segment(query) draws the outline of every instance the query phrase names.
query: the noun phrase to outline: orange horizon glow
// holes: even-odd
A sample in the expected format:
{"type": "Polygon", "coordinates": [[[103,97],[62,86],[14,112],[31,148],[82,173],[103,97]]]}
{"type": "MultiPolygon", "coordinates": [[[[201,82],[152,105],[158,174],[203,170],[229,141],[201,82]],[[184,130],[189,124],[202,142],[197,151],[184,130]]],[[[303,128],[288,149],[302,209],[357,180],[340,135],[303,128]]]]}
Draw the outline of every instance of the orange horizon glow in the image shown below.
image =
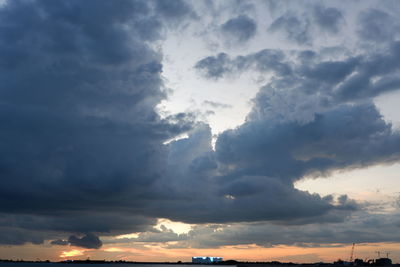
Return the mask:
{"type": "MultiPolygon", "coordinates": [[[[308,247],[286,246],[282,245],[273,247],[261,247],[254,244],[250,245],[228,246],[217,248],[204,248],[200,249],[192,248],[167,249],[161,245],[153,244],[149,244],[143,248],[126,247],[126,243],[119,246],[115,244],[106,246],[98,250],[92,250],[88,251],[83,255],[77,255],[69,256],[75,259],[85,259],[90,256],[93,259],[119,260],[151,262],[178,262],[176,261],[190,262],[192,256],[214,256],[223,257],[225,261],[231,259],[239,261],[262,261],[266,262],[271,261],[291,262],[300,263],[323,262],[332,262],[339,259],[348,260],[351,249],[351,245],[343,246],[339,244],[331,244],[326,247],[308,247]]],[[[356,244],[353,258],[370,259],[378,257],[375,252],[380,250],[383,256],[386,251],[392,251],[391,257],[395,263],[400,261],[400,243],[373,243],[369,244],[356,244]]]]}

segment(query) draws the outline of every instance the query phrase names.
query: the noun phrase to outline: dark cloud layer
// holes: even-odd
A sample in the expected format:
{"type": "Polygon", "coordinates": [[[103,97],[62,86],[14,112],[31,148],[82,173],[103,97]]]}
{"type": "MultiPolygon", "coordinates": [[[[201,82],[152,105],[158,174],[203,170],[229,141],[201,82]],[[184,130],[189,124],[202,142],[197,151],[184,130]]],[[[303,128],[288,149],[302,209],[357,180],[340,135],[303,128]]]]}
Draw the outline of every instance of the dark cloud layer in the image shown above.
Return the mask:
{"type": "Polygon", "coordinates": [[[41,244],[43,243],[46,236],[45,234],[39,232],[31,231],[19,228],[15,228],[14,226],[10,225],[6,225],[1,227],[0,232],[0,238],[1,242],[0,244],[5,245],[22,245],[28,242],[32,243],[33,244],[41,244]]]}
{"type": "MultiPolygon", "coordinates": [[[[153,43],[180,24],[185,25],[195,13],[189,3],[182,1],[143,1],[73,0],[58,2],[50,0],[32,1],[10,1],[0,9],[0,80],[0,176],[0,244],[20,245],[28,242],[39,244],[49,239],[55,245],[69,245],[98,249],[103,244],[98,236],[142,232],[138,241],[151,243],[155,240],[188,242],[192,237],[177,235],[165,228],[158,232],[150,231],[160,217],[191,223],[259,222],[270,225],[290,225],[299,229],[315,223],[340,223],[362,207],[346,196],[322,196],[296,189],[294,183],[306,176],[326,174],[333,170],[355,168],[399,160],[400,137],[382,117],[370,99],[384,92],[398,89],[399,43],[394,41],[386,50],[333,60],[317,57],[318,51],[292,51],[289,56],[285,51],[269,49],[246,55],[232,57],[225,53],[199,61],[195,66],[208,77],[216,79],[250,69],[272,78],[262,87],[253,101],[253,106],[244,124],[220,134],[213,150],[211,129],[207,124],[194,121],[193,115],[183,113],[161,118],[155,108],[166,96],[162,76],[162,54],[153,43]],[[177,136],[185,133],[189,137],[171,141],[177,136]]],[[[271,26],[271,31],[284,31],[288,37],[301,44],[311,43],[308,20],[300,20],[296,15],[287,13],[276,19],[271,26]]],[[[228,239],[237,244],[255,238],[260,229],[241,229],[240,240],[235,240],[229,230],[213,234],[200,226],[189,235],[210,237],[209,242],[199,237],[198,246],[213,246],[228,239]]],[[[256,23],[250,17],[240,16],[227,21],[220,29],[243,43],[249,40],[256,34],[256,23]]],[[[341,15],[340,10],[318,7],[314,14],[321,28],[336,33],[340,29],[341,15]]],[[[228,107],[208,100],[205,104],[215,107],[228,107]]],[[[317,242],[314,238],[303,242],[317,242]]]]}
{"type": "MultiPolygon", "coordinates": [[[[167,248],[216,248],[222,246],[244,245],[255,244],[262,247],[269,247],[279,245],[291,245],[303,247],[314,247],[345,246],[354,242],[359,243],[390,242],[400,242],[400,237],[398,233],[399,225],[398,227],[399,216],[390,216],[379,214],[372,215],[361,212],[355,214],[352,219],[345,223],[316,224],[304,225],[287,225],[283,227],[276,224],[264,223],[252,223],[223,225],[219,224],[209,225],[201,225],[193,227],[187,234],[176,235],[171,235],[171,230],[167,229],[161,231],[141,235],[137,238],[124,240],[124,242],[163,242],[167,248]],[[383,232],[381,229],[387,229],[383,232]]],[[[115,242],[120,242],[120,240],[115,240],[115,242]]]]}
{"type": "Polygon", "coordinates": [[[72,246],[83,247],[83,248],[96,249],[100,248],[102,245],[102,243],[100,239],[96,236],[93,234],[89,233],[84,236],[80,238],[75,236],[76,235],[71,235],[68,240],[68,241],[72,246]]]}
{"type": "MultiPolygon", "coordinates": [[[[400,242],[400,237],[398,230],[400,226],[400,218],[398,213],[392,214],[370,213],[366,210],[354,212],[345,222],[341,221],[334,221],[330,218],[328,223],[291,224],[286,222],[267,222],[263,221],[259,222],[199,225],[193,226],[189,232],[178,235],[166,227],[161,225],[160,229],[155,229],[138,235],[138,237],[121,239],[108,239],[106,243],[128,243],[141,242],[138,244],[144,244],[150,242],[161,242],[163,247],[170,248],[215,248],[223,246],[248,245],[253,244],[263,247],[270,247],[283,244],[286,245],[304,247],[319,247],[346,246],[354,242],[358,243],[391,242],[400,242]]],[[[343,202],[349,201],[345,196],[341,196],[338,201],[343,202]]],[[[369,203],[363,204],[371,207],[375,204],[369,203]]]]}
{"type": "Polygon", "coordinates": [[[70,243],[66,240],[58,239],[56,240],[54,240],[50,242],[50,244],[55,245],[65,246],[69,244],[70,243]]]}

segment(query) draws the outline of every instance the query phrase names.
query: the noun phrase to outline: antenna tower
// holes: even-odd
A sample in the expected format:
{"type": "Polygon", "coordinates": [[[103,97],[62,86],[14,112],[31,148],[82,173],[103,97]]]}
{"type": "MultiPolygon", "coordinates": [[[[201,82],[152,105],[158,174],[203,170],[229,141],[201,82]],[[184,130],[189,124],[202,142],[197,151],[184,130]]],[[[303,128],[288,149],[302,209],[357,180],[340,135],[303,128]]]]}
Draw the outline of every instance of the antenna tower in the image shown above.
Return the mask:
{"type": "Polygon", "coordinates": [[[353,262],[354,252],[355,243],[352,244],[352,245],[350,257],[349,262],[353,262]]]}

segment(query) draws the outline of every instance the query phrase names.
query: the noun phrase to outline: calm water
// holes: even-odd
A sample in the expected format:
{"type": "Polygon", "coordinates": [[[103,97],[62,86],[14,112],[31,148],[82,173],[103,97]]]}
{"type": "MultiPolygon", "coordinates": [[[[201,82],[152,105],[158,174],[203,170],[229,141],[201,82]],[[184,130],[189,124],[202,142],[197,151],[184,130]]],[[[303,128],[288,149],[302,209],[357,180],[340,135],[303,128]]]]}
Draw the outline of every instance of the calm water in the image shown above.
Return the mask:
{"type": "MultiPolygon", "coordinates": [[[[18,263],[0,262],[0,267],[31,267],[29,266],[36,267],[205,267],[205,265],[201,265],[173,264],[111,264],[113,263],[107,264],[72,264],[50,263],[18,263]]],[[[235,265],[210,265],[210,267],[214,266],[219,267],[235,267],[235,265]]]]}

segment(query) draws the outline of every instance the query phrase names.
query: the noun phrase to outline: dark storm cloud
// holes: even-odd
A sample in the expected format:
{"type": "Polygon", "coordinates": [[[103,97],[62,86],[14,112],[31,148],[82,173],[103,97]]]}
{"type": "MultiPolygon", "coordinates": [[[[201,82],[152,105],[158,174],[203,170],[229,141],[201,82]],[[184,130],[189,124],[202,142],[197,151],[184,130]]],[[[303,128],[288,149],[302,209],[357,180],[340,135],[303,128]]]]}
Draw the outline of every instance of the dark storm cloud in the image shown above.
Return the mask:
{"type": "Polygon", "coordinates": [[[39,232],[47,230],[65,232],[79,232],[84,233],[92,231],[95,232],[109,233],[114,229],[115,233],[138,232],[148,230],[150,225],[156,225],[156,220],[142,216],[128,213],[123,213],[115,211],[97,211],[94,209],[90,210],[90,214],[86,209],[75,209],[73,216],[69,216],[67,211],[62,210],[61,211],[53,210],[51,214],[38,214],[34,215],[28,214],[1,214],[0,227],[6,228],[10,226],[39,232]]]}
{"type": "Polygon", "coordinates": [[[1,59],[0,112],[0,145],[1,151],[0,170],[2,179],[0,188],[1,212],[5,213],[3,230],[12,224],[14,234],[1,239],[8,243],[34,242],[39,243],[52,236],[51,231],[69,233],[140,231],[155,223],[155,219],[143,216],[144,203],[154,194],[152,187],[164,170],[167,153],[164,141],[190,128],[190,122],[185,122],[185,117],[161,119],[153,108],[165,97],[160,74],[162,70],[161,55],[150,47],[147,42],[160,37],[161,22],[157,17],[157,11],[171,18],[184,15],[182,10],[173,13],[173,7],[146,1],[78,1],[74,0],[59,2],[45,1],[10,1],[0,9],[0,55],[1,59]],[[27,234],[20,234],[22,228],[41,234],[40,238],[27,234]],[[135,218],[131,210],[136,210],[139,214],[135,218]]]}
{"type": "Polygon", "coordinates": [[[251,39],[255,35],[257,27],[256,22],[252,19],[245,15],[241,15],[237,17],[230,19],[223,24],[222,23],[221,29],[224,35],[229,39],[233,39],[237,42],[245,42],[251,39]]]}
{"type": "MultiPolygon", "coordinates": [[[[228,151],[222,151],[226,147],[220,146],[223,141],[239,142],[238,146],[249,141],[253,136],[243,136],[243,140],[231,139],[226,132],[217,139],[217,152],[213,151],[211,145],[211,133],[209,127],[205,125],[198,125],[187,138],[176,141],[170,143],[169,170],[167,177],[175,177],[159,183],[160,188],[166,195],[164,201],[150,207],[149,212],[178,221],[193,223],[217,223],[239,221],[248,221],[271,220],[278,222],[287,220],[297,224],[311,223],[305,219],[310,217],[312,222],[338,221],[342,220],[351,212],[359,208],[352,202],[338,202],[330,198],[325,198],[295,189],[292,181],[286,179],[284,168],[267,171],[261,167],[264,163],[270,166],[265,158],[251,162],[255,157],[246,159],[239,154],[247,151],[232,150],[230,156],[228,151]],[[230,161],[231,157],[240,157],[237,162],[230,161]],[[250,166],[252,163],[257,169],[252,170],[250,166]],[[226,160],[221,153],[227,153],[226,160]],[[169,192],[174,192],[173,196],[169,192]]],[[[260,138],[253,143],[261,148],[258,155],[269,154],[268,150],[263,152],[262,144],[257,144],[260,138]]],[[[290,169],[294,167],[289,161],[286,167],[290,169]]],[[[280,157],[275,163],[288,158],[280,157]]],[[[284,143],[286,139],[277,141],[284,143]]],[[[271,155],[275,152],[275,156],[279,157],[274,150],[271,155]]]]}
{"type": "Polygon", "coordinates": [[[71,244],[69,245],[80,247],[92,249],[97,249],[101,247],[102,245],[102,243],[100,239],[95,235],[91,233],[89,233],[80,238],[75,236],[76,235],[71,235],[68,240],[68,242],[71,244]]]}

